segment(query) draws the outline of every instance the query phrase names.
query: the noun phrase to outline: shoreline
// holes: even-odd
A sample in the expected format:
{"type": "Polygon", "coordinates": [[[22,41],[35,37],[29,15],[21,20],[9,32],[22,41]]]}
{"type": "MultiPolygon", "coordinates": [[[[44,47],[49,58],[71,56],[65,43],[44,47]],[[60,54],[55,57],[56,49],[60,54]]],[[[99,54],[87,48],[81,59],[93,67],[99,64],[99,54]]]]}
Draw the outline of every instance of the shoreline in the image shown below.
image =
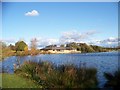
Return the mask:
{"type": "MultiPolygon", "coordinates": [[[[3,57],[0,59],[0,62],[4,61],[5,58],[8,58],[13,56],[22,57],[27,56],[31,56],[44,55],[48,55],[52,54],[50,55],[55,54],[81,54],[79,55],[83,54],[87,54],[100,53],[108,53],[106,52],[78,52],[66,53],[49,53],[45,52],[47,53],[39,53],[35,55],[29,55],[31,54],[25,55],[14,55],[3,57]]],[[[118,51],[107,51],[110,52],[120,52],[118,51]]]]}

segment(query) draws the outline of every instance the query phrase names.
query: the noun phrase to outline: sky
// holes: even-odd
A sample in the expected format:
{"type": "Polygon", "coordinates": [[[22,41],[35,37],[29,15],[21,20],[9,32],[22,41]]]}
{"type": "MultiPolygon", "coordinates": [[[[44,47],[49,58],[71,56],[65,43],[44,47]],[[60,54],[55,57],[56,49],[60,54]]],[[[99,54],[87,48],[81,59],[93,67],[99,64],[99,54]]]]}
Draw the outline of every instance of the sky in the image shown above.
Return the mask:
{"type": "Polygon", "coordinates": [[[104,45],[102,46],[117,44],[118,32],[118,3],[116,2],[70,2],[42,2],[3,2],[2,5],[2,38],[1,40],[5,41],[7,43],[14,43],[19,40],[23,40],[29,44],[30,44],[30,40],[34,38],[37,38],[39,47],[40,46],[44,46],[52,44],[63,44],[71,42],[83,42],[91,44],[104,45]]]}
{"type": "Polygon", "coordinates": [[[4,2],[119,2],[119,0],[1,0],[4,2]]]}

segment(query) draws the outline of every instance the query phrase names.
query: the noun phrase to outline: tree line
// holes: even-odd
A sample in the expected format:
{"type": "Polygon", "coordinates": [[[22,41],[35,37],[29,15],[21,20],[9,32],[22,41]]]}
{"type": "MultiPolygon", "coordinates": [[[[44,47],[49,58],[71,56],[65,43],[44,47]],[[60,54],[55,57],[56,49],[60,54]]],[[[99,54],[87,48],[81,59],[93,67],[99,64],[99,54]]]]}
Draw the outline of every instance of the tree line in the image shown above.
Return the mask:
{"type": "MultiPolygon", "coordinates": [[[[0,47],[2,47],[0,57],[2,56],[3,57],[15,55],[21,56],[24,55],[36,55],[40,53],[41,53],[39,49],[37,49],[37,39],[35,38],[31,40],[30,47],[28,46],[26,42],[22,41],[17,41],[15,44],[15,45],[10,44],[8,47],[5,43],[1,42],[0,43],[0,47]]],[[[81,51],[81,53],[97,52],[106,52],[115,50],[119,50],[120,48],[119,46],[115,48],[101,47],[102,46],[93,45],[89,45],[85,43],[77,43],[74,42],[66,44],[61,44],[60,47],[71,47],[77,50],[77,51],[81,51]]],[[[57,45],[48,45],[50,46],[45,46],[48,47],[57,47],[57,45]]],[[[44,52],[44,54],[46,53],[48,52],[44,52]]]]}
{"type": "MultiPolygon", "coordinates": [[[[118,50],[119,48],[118,47],[114,48],[103,47],[101,46],[93,45],[89,45],[85,43],[79,43],[71,42],[73,43],[69,43],[65,45],[66,44],[61,44],[60,47],[70,47],[76,49],[77,51],[81,51],[83,53],[96,52],[106,52],[114,50],[118,50]]],[[[57,47],[57,45],[48,45],[50,46],[45,46],[48,47],[57,47]]]]}
{"type": "Polygon", "coordinates": [[[19,56],[30,55],[35,55],[39,53],[39,51],[37,49],[37,39],[32,39],[31,41],[30,48],[27,44],[27,43],[21,40],[22,41],[18,41],[14,44],[16,45],[13,45],[11,44],[7,46],[4,42],[0,42],[0,49],[1,47],[0,52],[1,52],[0,55],[0,60],[2,60],[6,57],[12,56],[15,55],[19,56]]]}

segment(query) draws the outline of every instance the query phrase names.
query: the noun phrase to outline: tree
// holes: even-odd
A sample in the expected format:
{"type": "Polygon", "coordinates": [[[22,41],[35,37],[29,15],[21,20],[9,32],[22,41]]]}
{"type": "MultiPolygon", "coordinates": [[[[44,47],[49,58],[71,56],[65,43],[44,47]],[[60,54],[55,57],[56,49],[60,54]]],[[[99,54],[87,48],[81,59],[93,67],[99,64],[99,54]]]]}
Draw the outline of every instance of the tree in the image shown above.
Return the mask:
{"type": "Polygon", "coordinates": [[[28,47],[27,45],[24,49],[24,51],[28,51],[28,47]]]}
{"type": "Polygon", "coordinates": [[[95,51],[91,46],[86,44],[87,43],[80,43],[79,45],[81,48],[81,52],[85,53],[88,52],[95,52],[95,51]]]}
{"type": "Polygon", "coordinates": [[[35,38],[31,40],[31,55],[35,55],[38,54],[37,48],[37,44],[38,40],[35,38]]]}
{"type": "Polygon", "coordinates": [[[6,43],[5,43],[1,41],[0,42],[0,48],[6,48],[7,47],[6,43]]]}
{"type": "Polygon", "coordinates": [[[8,46],[11,50],[15,50],[15,46],[11,44],[8,46]]]}
{"type": "Polygon", "coordinates": [[[81,48],[77,43],[73,42],[65,45],[67,46],[65,47],[71,47],[77,49],[79,51],[81,51],[81,48]]]}
{"type": "Polygon", "coordinates": [[[31,40],[31,50],[34,50],[32,49],[36,50],[37,48],[37,44],[38,40],[35,38],[31,40]]]}
{"type": "Polygon", "coordinates": [[[57,47],[57,45],[47,45],[49,46],[45,46],[48,47],[57,47]]]}
{"type": "Polygon", "coordinates": [[[65,47],[63,43],[62,45],[59,46],[61,47],[65,47]]]}
{"type": "Polygon", "coordinates": [[[15,47],[16,51],[24,51],[25,49],[26,46],[27,48],[27,44],[23,41],[19,41],[15,43],[15,47]]]}

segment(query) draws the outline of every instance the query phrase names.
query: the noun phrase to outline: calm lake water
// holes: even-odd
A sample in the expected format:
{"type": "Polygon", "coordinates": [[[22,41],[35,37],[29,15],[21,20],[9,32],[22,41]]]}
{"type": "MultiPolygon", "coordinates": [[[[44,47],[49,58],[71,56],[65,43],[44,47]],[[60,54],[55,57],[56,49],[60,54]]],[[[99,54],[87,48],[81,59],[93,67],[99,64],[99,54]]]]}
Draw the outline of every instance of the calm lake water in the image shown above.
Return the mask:
{"type": "Polygon", "coordinates": [[[98,72],[97,73],[97,77],[99,81],[99,87],[103,87],[103,86],[106,81],[106,80],[103,75],[104,72],[108,72],[113,74],[114,72],[118,70],[118,56],[120,56],[120,54],[117,53],[119,52],[103,52],[101,53],[91,53],[75,54],[46,54],[44,55],[42,54],[34,56],[26,56],[20,57],[14,56],[6,58],[3,62],[1,62],[0,61],[0,65],[2,63],[2,66],[3,68],[7,69],[9,73],[13,73],[13,64],[16,63],[18,58],[20,59],[20,61],[21,65],[24,61],[29,60],[39,61],[40,60],[45,61],[49,61],[55,64],[55,65],[68,64],[73,64],[77,66],[79,66],[81,62],[82,63],[86,63],[86,67],[93,67],[97,68],[98,72]]]}

